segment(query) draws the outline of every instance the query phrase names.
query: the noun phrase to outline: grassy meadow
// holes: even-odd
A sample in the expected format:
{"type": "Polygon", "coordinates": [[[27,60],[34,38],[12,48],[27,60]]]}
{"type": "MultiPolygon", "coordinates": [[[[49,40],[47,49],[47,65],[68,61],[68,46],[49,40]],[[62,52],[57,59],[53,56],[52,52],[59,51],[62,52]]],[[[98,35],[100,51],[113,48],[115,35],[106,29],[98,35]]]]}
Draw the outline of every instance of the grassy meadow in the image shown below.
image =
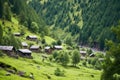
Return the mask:
{"type": "Polygon", "coordinates": [[[83,66],[78,67],[80,68],[70,67],[71,66],[64,67],[57,63],[53,62],[52,62],[47,59],[43,62],[42,60],[42,56],[40,56],[44,54],[41,53],[34,53],[32,54],[33,58],[33,59],[20,58],[19,56],[19,59],[15,59],[7,56],[0,57],[0,62],[1,62],[11,65],[11,66],[16,68],[17,70],[26,72],[26,76],[28,76],[27,78],[21,77],[19,75],[13,74],[10,76],[6,76],[4,75],[8,72],[7,71],[1,68],[0,69],[0,79],[3,80],[30,80],[29,75],[31,74],[29,73],[33,73],[34,75],[35,80],[100,80],[101,71],[97,70],[95,70],[83,67],[83,66]],[[56,68],[61,68],[59,69],[64,70],[64,72],[65,76],[61,77],[59,76],[55,76],[54,74],[54,70],[55,72],[56,68]],[[92,76],[93,74],[94,76],[94,77],[92,76]]]}
{"type": "MultiPolygon", "coordinates": [[[[10,65],[10,66],[15,68],[18,70],[16,71],[21,71],[25,72],[26,77],[22,77],[17,74],[11,74],[10,76],[6,76],[6,74],[9,72],[5,69],[0,67],[0,80],[31,80],[31,78],[29,77],[32,72],[35,79],[36,80],[100,80],[101,72],[102,71],[91,69],[93,68],[87,68],[79,64],[78,63],[78,67],[72,67],[72,64],[67,64],[69,65],[65,67],[58,63],[54,61],[50,61],[49,59],[44,59],[46,60],[42,61],[43,59],[42,55],[49,56],[47,57],[51,56],[46,54],[47,53],[32,53],[33,59],[22,58],[20,57],[17,59],[4,55],[5,56],[0,57],[0,63],[4,63],[10,65]],[[54,74],[56,69],[58,68],[63,71],[64,71],[64,76],[57,76],[54,74]]],[[[7,31],[8,33],[8,28],[10,28],[12,33],[16,32],[20,32],[21,26],[23,25],[19,25],[18,21],[14,18],[12,18],[12,22],[6,21],[4,21],[4,28],[3,26],[4,32],[4,34],[5,36],[7,31]]],[[[37,45],[37,43],[32,41],[27,40],[24,38],[28,35],[37,35],[39,40],[41,40],[40,34],[34,34],[28,30],[28,29],[24,27],[25,35],[24,35],[20,37],[16,37],[18,38],[22,41],[20,42],[24,41],[28,43],[29,44],[33,44],[37,45]]],[[[46,42],[48,45],[51,44],[51,43],[57,41],[52,38],[48,36],[43,37],[45,38],[46,42]]],[[[63,50],[66,50],[66,46],[64,43],[64,47],[65,49],[63,50]]],[[[0,20],[0,23],[2,23],[2,20],[0,20]]]]}

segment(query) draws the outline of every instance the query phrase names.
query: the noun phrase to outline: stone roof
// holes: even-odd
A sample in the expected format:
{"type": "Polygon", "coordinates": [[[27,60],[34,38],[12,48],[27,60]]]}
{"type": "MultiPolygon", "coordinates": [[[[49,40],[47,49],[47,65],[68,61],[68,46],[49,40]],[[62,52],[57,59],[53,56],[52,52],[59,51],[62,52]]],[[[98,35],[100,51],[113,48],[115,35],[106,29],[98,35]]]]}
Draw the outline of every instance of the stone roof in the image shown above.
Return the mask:
{"type": "Polygon", "coordinates": [[[80,51],[81,54],[86,54],[88,52],[84,51],[80,51]]]}
{"type": "Polygon", "coordinates": [[[9,51],[13,50],[14,47],[12,46],[0,46],[0,50],[9,51]]]}
{"type": "Polygon", "coordinates": [[[15,35],[22,35],[18,32],[17,32],[15,33],[13,34],[15,35]]]}
{"type": "Polygon", "coordinates": [[[50,47],[48,46],[46,46],[45,49],[50,49],[50,47]]]}
{"type": "Polygon", "coordinates": [[[20,43],[23,45],[21,46],[27,46],[29,45],[25,42],[20,43]]]}
{"type": "Polygon", "coordinates": [[[62,49],[62,46],[56,45],[53,47],[57,49],[62,49]]]}
{"type": "Polygon", "coordinates": [[[28,49],[19,49],[18,51],[22,52],[23,53],[28,53],[28,54],[33,52],[28,49]]]}
{"type": "Polygon", "coordinates": [[[33,39],[37,39],[37,36],[35,35],[28,35],[30,36],[26,36],[33,39]]]}
{"type": "Polygon", "coordinates": [[[39,49],[41,47],[38,45],[33,45],[29,48],[32,49],[39,49]]]}

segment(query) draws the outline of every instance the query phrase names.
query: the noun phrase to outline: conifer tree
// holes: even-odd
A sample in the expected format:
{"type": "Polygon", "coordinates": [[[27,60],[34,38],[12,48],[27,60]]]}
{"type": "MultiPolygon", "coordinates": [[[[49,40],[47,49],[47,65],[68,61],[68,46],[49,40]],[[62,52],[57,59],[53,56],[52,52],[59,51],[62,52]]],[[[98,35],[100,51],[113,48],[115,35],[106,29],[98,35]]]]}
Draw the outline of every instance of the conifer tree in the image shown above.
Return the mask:
{"type": "Polygon", "coordinates": [[[116,80],[120,80],[120,76],[119,79],[118,78],[116,75],[116,74],[119,75],[120,75],[120,23],[116,28],[112,28],[112,30],[115,34],[116,35],[117,43],[112,41],[107,41],[107,44],[106,42],[108,50],[106,54],[105,62],[103,66],[103,71],[104,69],[102,76],[101,75],[101,80],[116,80]]]}

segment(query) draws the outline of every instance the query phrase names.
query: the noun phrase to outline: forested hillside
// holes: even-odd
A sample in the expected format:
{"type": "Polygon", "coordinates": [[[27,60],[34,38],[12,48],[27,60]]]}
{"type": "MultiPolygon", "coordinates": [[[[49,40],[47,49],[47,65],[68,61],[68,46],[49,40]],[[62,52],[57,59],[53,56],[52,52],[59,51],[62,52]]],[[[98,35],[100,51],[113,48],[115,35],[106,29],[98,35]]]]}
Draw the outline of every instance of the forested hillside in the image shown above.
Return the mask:
{"type": "Polygon", "coordinates": [[[45,29],[46,25],[45,22],[43,20],[40,16],[38,16],[36,12],[33,8],[28,5],[27,0],[3,0],[5,1],[1,0],[0,1],[0,18],[6,20],[11,21],[12,17],[13,17],[19,20],[19,24],[23,24],[24,26],[28,27],[28,29],[35,33],[41,33],[42,30],[47,35],[48,32],[46,27],[45,29]]]}
{"type": "MultiPolygon", "coordinates": [[[[101,0],[58,0],[32,0],[29,4],[34,8],[39,15],[43,17],[46,22],[46,24],[50,26],[54,26],[53,30],[56,30],[56,28],[59,28],[63,30],[68,33],[70,33],[70,36],[73,36],[73,40],[74,39],[80,44],[85,45],[89,45],[89,46],[98,48],[102,50],[104,49],[105,41],[105,39],[115,39],[113,34],[112,34],[110,30],[113,25],[117,25],[119,20],[120,20],[120,4],[119,6],[120,0],[105,0],[107,1],[101,0]]],[[[64,39],[66,37],[65,35],[64,39]]],[[[62,36],[64,36],[63,34],[62,36]]]]}
{"type": "Polygon", "coordinates": [[[120,80],[120,0],[0,0],[0,80],[57,80],[120,80]]]}

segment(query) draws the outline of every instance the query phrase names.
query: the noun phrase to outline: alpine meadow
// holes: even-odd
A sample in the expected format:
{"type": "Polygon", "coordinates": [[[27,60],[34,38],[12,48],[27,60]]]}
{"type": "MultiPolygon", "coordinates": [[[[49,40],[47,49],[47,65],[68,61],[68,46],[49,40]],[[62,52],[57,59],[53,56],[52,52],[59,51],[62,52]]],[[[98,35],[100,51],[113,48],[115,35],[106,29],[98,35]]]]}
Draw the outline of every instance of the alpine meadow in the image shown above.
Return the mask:
{"type": "Polygon", "coordinates": [[[120,0],[0,0],[0,80],[120,80],[120,0]]]}

